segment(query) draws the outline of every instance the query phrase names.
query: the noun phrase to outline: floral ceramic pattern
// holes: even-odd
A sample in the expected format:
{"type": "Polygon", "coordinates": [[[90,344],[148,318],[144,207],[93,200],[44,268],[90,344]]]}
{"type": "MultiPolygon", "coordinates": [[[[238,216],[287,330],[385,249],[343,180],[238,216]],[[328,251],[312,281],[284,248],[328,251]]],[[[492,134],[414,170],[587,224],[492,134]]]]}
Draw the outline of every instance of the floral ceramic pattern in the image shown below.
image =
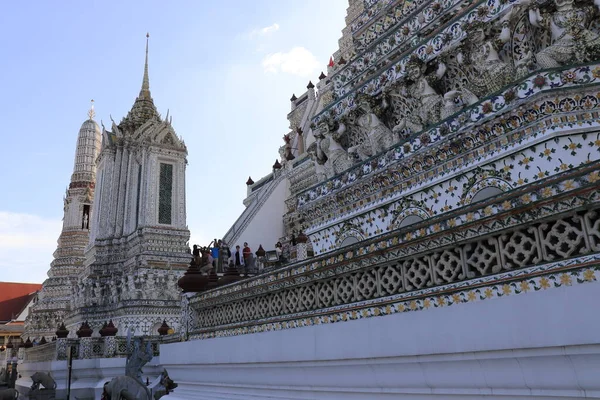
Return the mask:
{"type": "MultiPolygon", "coordinates": [[[[600,92],[591,91],[584,93],[543,99],[531,104],[526,110],[521,107],[504,115],[499,114],[519,106],[519,102],[505,103],[502,95],[492,98],[494,111],[486,114],[482,111],[483,106],[479,103],[449,119],[427,132],[429,142],[426,146],[421,143],[422,134],[414,135],[386,152],[353,167],[347,171],[329,180],[298,194],[298,208],[351,184],[364,177],[387,169],[391,166],[419,154],[425,149],[431,149],[438,144],[447,143],[441,155],[431,154],[431,161],[421,160],[421,169],[434,168],[436,161],[441,162],[463,151],[464,147],[471,148],[496,136],[507,135],[520,128],[533,125],[551,115],[558,115],[552,122],[556,125],[574,125],[579,123],[577,116],[557,117],[562,113],[573,113],[584,110],[593,111],[599,107],[600,92]],[[458,135],[463,133],[467,134],[463,137],[458,135]],[[452,139],[460,139],[453,143],[452,139]]],[[[554,79],[547,81],[543,90],[548,91],[560,87],[569,87],[576,83],[586,84],[600,82],[600,73],[596,79],[591,77],[591,67],[580,67],[575,69],[580,77],[576,82],[564,84],[560,79],[560,74],[553,72],[546,73],[554,79]]],[[[540,94],[541,90],[531,87],[532,82],[526,81],[520,85],[519,95],[524,99],[540,94]]]]}
{"type": "Polygon", "coordinates": [[[429,309],[454,306],[462,304],[497,299],[510,296],[527,294],[564,287],[596,282],[600,276],[600,256],[596,254],[506,273],[455,284],[398,295],[372,301],[359,302],[352,305],[351,310],[346,305],[310,312],[282,321],[255,321],[247,326],[231,328],[224,326],[209,330],[199,330],[190,336],[194,339],[203,339],[296,328],[307,326],[341,322],[408,312],[425,311],[429,309]]]}
{"type": "MultiPolygon", "coordinates": [[[[417,191],[409,187],[392,195],[391,199],[411,199],[422,204],[421,209],[430,217],[454,211],[470,204],[474,196],[485,188],[494,187],[503,193],[540,180],[550,181],[553,176],[600,159],[599,147],[595,144],[598,135],[580,134],[567,136],[557,136],[499,159],[492,153],[483,157],[494,160],[471,170],[474,164],[463,166],[459,175],[417,191]]],[[[312,221],[314,225],[307,229],[316,254],[320,254],[336,249],[339,242],[337,238],[341,229],[348,224],[358,227],[366,238],[374,237],[395,229],[394,222],[401,211],[402,200],[397,200],[378,205],[376,209],[360,213],[361,208],[357,207],[333,220],[322,218],[317,214],[312,221]],[[327,221],[322,225],[315,224],[323,220],[327,221]],[[334,222],[342,218],[343,222],[334,222]]],[[[511,209],[521,204],[531,203],[543,198],[547,198],[566,190],[571,190],[588,183],[588,176],[580,180],[568,180],[559,185],[545,184],[542,192],[534,192],[512,200],[506,200],[499,204],[490,205],[470,218],[481,218],[481,214],[494,215],[502,211],[511,209]]],[[[450,228],[455,227],[466,221],[467,215],[452,220],[450,228]]],[[[437,230],[443,229],[435,225],[426,229],[437,230]]],[[[416,187],[426,186],[417,184],[416,187]]]]}
{"type": "MultiPolygon", "coordinates": [[[[480,161],[493,159],[504,150],[517,145],[521,147],[527,143],[534,143],[533,139],[556,137],[558,131],[565,128],[575,128],[584,124],[591,126],[599,126],[597,112],[574,115],[574,122],[562,122],[557,118],[548,119],[534,129],[529,128],[522,131],[517,131],[505,137],[501,137],[491,146],[486,146],[487,154],[480,155],[477,149],[460,157],[460,163],[455,160],[447,162],[452,167],[437,173],[436,180],[429,176],[431,171],[419,174],[410,170],[407,178],[398,173],[398,168],[383,173],[383,177],[376,176],[371,180],[366,180],[356,186],[344,190],[344,196],[337,195],[327,203],[318,201],[296,214],[310,221],[310,227],[324,226],[327,221],[336,221],[341,218],[347,218],[368,211],[374,207],[384,206],[405,193],[414,193],[419,187],[434,186],[448,175],[461,174],[463,169],[471,170],[480,161]],[[509,147],[508,140],[514,141],[509,147]],[[595,119],[590,122],[590,117],[595,119]]],[[[560,172],[573,168],[574,164],[562,162],[556,156],[556,149],[546,144],[538,155],[531,147],[531,155],[527,157],[523,156],[517,162],[509,163],[507,173],[515,168],[538,172],[533,177],[536,181],[550,175],[551,171],[560,172]],[[559,161],[552,169],[543,171],[532,168],[531,158],[535,158],[545,157],[547,161],[559,161]]],[[[451,185],[436,197],[441,198],[450,198],[460,191],[463,195],[463,204],[468,204],[475,193],[485,185],[494,185],[505,191],[502,185],[511,186],[505,179],[503,183],[494,183],[490,181],[491,177],[478,179],[476,169],[468,178],[472,187],[465,193],[465,187],[451,185]]],[[[572,140],[562,146],[576,147],[566,152],[571,157],[577,148],[586,147],[591,151],[579,150],[585,157],[595,158],[595,154],[600,147],[600,141],[596,138],[597,134],[581,135],[582,143],[576,143],[572,140]]],[[[532,180],[528,178],[516,176],[515,182],[520,186],[532,180]]]]}
{"type": "MultiPolygon", "coordinates": [[[[477,208],[465,210],[462,216],[454,216],[429,220],[426,224],[416,229],[409,227],[375,239],[367,240],[347,249],[342,249],[332,254],[318,257],[232,285],[212,290],[195,297],[194,301],[206,305],[214,301],[225,301],[229,295],[236,297],[263,294],[271,290],[276,290],[292,285],[305,283],[325,278],[331,271],[331,267],[335,266],[335,273],[346,273],[359,270],[365,267],[416,254],[425,250],[454,244],[458,241],[471,240],[487,234],[556,215],[600,201],[600,191],[586,189],[576,196],[573,192],[561,193],[562,197],[544,198],[540,197],[540,205],[530,204],[521,204],[521,208],[516,208],[518,201],[529,201],[526,193],[514,193],[513,199],[518,198],[514,208],[509,211],[505,210],[503,204],[499,207],[484,203],[477,208]],[[490,215],[496,209],[500,215],[490,215]]],[[[593,169],[592,172],[583,172],[591,185],[598,181],[598,174],[593,169]]],[[[544,192],[544,183],[540,183],[535,189],[531,184],[533,190],[544,192]]],[[[565,180],[582,181],[572,176],[566,176],[565,180]]]]}
{"type": "Polygon", "coordinates": [[[478,19],[484,22],[489,22],[497,18],[512,5],[513,1],[488,0],[479,2],[479,5],[445,27],[424,43],[419,44],[416,33],[427,27],[430,23],[431,15],[438,15],[439,11],[432,11],[433,4],[422,13],[409,20],[400,28],[395,30],[394,34],[375,44],[372,49],[363,53],[352,60],[352,62],[333,76],[334,90],[337,98],[342,100],[326,110],[316,117],[315,124],[324,112],[330,112],[334,115],[344,115],[348,106],[353,107],[344,101],[359,93],[376,94],[387,84],[395,81],[404,76],[404,67],[408,60],[411,52],[425,59],[433,59],[445,48],[461,41],[465,34],[462,28],[463,24],[478,19]],[[368,81],[364,82],[362,75],[368,72],[373,72],[373,67],[383,60],[391,53],[399,49],[404,49],[406,43],[413,50],[398,61],[391,64],[368,81]],[[344,98],[347,94],[351,95],[344,98]]]}

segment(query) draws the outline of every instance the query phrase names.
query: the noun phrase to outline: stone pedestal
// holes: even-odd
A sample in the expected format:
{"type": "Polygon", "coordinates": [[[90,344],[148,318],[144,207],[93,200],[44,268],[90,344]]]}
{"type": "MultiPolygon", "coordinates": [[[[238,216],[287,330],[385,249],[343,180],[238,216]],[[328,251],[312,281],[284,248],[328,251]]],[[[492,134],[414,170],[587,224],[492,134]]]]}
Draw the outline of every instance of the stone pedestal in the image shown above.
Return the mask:
{"type": "Polygon", "coordinates": [[[108,336],[104,337],[104,357],[106,358],[110,358],[114,357],[116,353],[117,347],[116,337],[114,336],[108,336]]]}
{"type": "Polygon", "coordinates": [[[263,256],[259,256],[261,257],[256,257],[256,267],[258,272],[261,272],[265,267],[265,257],[263,256]]]}
{"type": "Polygon", "coordinates": [[[36,390],[31,390],[28,395],[29,399],[32,400],[54,400],[56,397],[56,390],[54,389],[34,389],[36,390]]]}
{"type": "Polygon", "coordinates": [[[296,247],[297,257],[297,261],[301,261],[306,259],[308,258],[307,251],[308,247],[307,243],[297,243],[296,247]]]}
{"type": "Polygon", "coordinates": [[[23,360],[25,352],[25,348],[23,347],[19,347],[17,354],[18,361],[19,360],[23,360]]]}
{"type": "Polygon", "coordinates": [[[55,350],[56,352],[55,359],[58,360],[63,360],[67,359],[67,339],[65,338],[58,338],[56,341],[56,346],[55,350]]]}
{"type": "Polygon", "coordinates": [[[90,337],[81,337],[80,340],[79,355],[79,359],[87,359],[92,358],[93,354],[92,345],[92,338],[90,337]]]}

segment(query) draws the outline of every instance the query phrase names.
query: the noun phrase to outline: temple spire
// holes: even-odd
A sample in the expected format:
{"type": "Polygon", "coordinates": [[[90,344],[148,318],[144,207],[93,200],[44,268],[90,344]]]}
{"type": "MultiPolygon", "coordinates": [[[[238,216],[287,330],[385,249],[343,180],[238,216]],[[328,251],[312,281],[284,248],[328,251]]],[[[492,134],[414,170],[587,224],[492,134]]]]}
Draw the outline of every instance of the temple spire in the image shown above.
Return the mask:
{"type": "Polygon", "coordinates": [[[127,116],[119,123],[118,127],[122,132],[127,131],[133,132],[149,120],[153,119],[160,121],[160,116],[157,111],[152,99],[149,86],[148,61],[148,49],[149,35],[147,32],[146,37],[146,50],[144,72],[142,86],[140,92],[127,116]]]}
{"type": "Polygon", "coordinates": [[[147,33],[146,36],[146,41],[145,62],[143,80],[142,86],[139,97],[144,98],[151,99],[149,85],[148,62],[148,53],[149,37],[149,33],[147,33]]]}

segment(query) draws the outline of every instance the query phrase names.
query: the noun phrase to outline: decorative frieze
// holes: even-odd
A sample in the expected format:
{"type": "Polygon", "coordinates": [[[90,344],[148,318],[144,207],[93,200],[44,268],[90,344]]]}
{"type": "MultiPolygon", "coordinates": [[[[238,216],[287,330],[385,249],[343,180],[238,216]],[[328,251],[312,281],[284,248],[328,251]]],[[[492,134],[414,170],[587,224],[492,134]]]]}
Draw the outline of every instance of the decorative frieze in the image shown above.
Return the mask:
{"type": "MultiPolygon", "coordinates": [[[[468,279],[488,276],[544,263],[553,263],[549,269],[562,269],[569,261],[556,262],[579,257],[574,266],[582,266],[582,257],[593,252],[590,242],[599,235],[595,228],[599,214],[597,209],[585,212],[565,214],[561,217],[526,225],[491,236],[481,235],[473,241],[459,242],[411,257],[397,257],[390,251],[386,260],[372,265],[365,265],[349,273],[333,268],[330,273],[319,279],[293,285],[281,290],[271,290],[260,296],[252,295],[240,300],[227,301],[227,297],[221,296],[218,303],[212,304],[193,299],[192,306],[198,314],[198,324],[194,335],[212,337],[222,330],[243,329],[250,325],[261,325],[268,321],[287,322],[313,315],[324,317],[360,307],[357,303],[369,301],[371,307],[383,303],[383,307],[402,293],[402,297],[417,298],[429,292],[448,293],[450,288],[441,285],[464,283],[455,287],[476,287],[481,285],[468,279]],[[433,288],[422,294],[413,292],[433,288]]],[[[510,282],[511,276],[506,275],[492,280],[510,282]]],[[[598,255],[592,254],[589,259],[598,261],[598,255]]],[[[587,280],[594,280],[592,271],[587,280]]],[[[530,285],[524,284],[517,291],[530,285]]]]}
{"type": "MultiPolygon", "coordinates": [[[[206,339],[299,328],[309,326],[343,322],[375,317],[381,317],[398,313],[416,312],[502,298],[508,296],[525,295],[530,293],[564,287],[597,282],[600,275],[600,256],[590,255],[503,273],[452,284],[389,296],[384,301],[376,300],[364,300],[354,303],[352,307],[342,306],[334,306],[287,316],[282,318],[257,319],[252,322],[197,330],[191,335],[191,339],[206,339]]],[[[397,287],[392,283],[389,291],[396,291],[397,287]]],[[[393,278],[388,280],[389,282],[402,282],[393,278]]]]}
{"type": "MultiPolygon", "coordinates": [[[[494,214],[506,208],[533,202],[541,198],[549,198],[568,188],[572,189],[592,183],[595,175],[574,179],[556,181],[555,177],[583,166],[593,166],[600,158],[597,145],[592,141],[586,142],[591,134],[568,135],[565,131],[563,136],[550,136],[547,140],[533,144],[516,152],[510,152],[505,149],[494,150],[465,165],[455,174],[445,174],[446,179],[433,180],[417,179],[412,185],[404,184],[401,190],[387,192],[372,196],[370,201],[350,207],[339,204],[299,212],[300,218],[305,218],[306,232],[310,237],[317,255],[340,247],[339,237],[347,227],[358,231],[357,239],[371,238],[393,230],[400,226],[428,219],[446,213],[452,213],[485,198],[515,191],[521,188],[527,188],[530,200],[520,197],[494,206],[489,212],[494,214]],[[534,183],[544,188],[536,190],[530,184],[534,183]],[[496,157],[498,153],[507,155],[501,158],[496,157]],[[488,162],[482,163],[481,158],[488,162]]],[[[467,216],[463,215],[454,219],[453,226],[458,226],[467,221],[467,216]]],[[[354,193],[347,193],[348,200],[356,202],[361,200],[352,199],[354,193]]],[[[389,177],[386,188],[395,180],[389,177]]]]}
{"type": "Polygon", "coordinates": [[[350,169],[298,195],[298,207],[302,206],[349,185],[367,175],[373,175],[378,171],[388,170],[390,166],[400,162],[420,161],[420,168],[417,173],[427,168],[434,169],[436,162],[443,162],[460,154],[464,148],[473,148],[495,137],[512,133],[524,127],[531,126],[549,116],[558,115],[557,119],[548,120],[553,127],[575,125],[589,118],[584,114],[579,117],[558,116],[563,113],[574,113],[578,111],[594,111],[598,106],[599,99],[597,90],[590,89],[583,93],[564,94],[545,98],[535,101],[536,97],[559,88],[585,87],[593,83],[598,83],[600,78],[600,64],[569,69],[561,72],[551,71],[536,75],[524,80],[521,84],[457,114],[423,133],[419,133],[400,141],[390,149],[370,159],[357,164],[350,169]],[[430,160],[415,160],[411,157],[430,156],[430,160]],[[445,144],[441,153],[434,147],[438,144],[445,144]],[[506,100],[507,92],[512,94],[511,102],[506,100]],[[566,80],[561,78],[567,75],[575,78],[566,80]],[[529,105],[521,104],[525,98],[529,101],[529,105]],[[430,154],[424,153],[428,149],[430,154]]]}

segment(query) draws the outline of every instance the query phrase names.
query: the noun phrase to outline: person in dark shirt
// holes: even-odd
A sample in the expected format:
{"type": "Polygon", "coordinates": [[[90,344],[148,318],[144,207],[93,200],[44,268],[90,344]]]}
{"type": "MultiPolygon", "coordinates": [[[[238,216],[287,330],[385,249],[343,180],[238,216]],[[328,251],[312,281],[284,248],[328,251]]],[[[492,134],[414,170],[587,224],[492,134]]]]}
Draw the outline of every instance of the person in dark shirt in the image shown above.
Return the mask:
{"type": "Polygon", "coordinates": [[[193,256],[194,264],[198,266],[202,265],[201,264],[200,253],[200,247],[199,249],[198,245],[193,245],[193,256]]]}
{"type": "Polygon", "coordinates": [[[243,266],[244,264],[244,260],[242,252],[239,245],[236,245],[236,247],[235,251],[233,255],[234,261],[234,265],[237,267],[243,266]]]}

